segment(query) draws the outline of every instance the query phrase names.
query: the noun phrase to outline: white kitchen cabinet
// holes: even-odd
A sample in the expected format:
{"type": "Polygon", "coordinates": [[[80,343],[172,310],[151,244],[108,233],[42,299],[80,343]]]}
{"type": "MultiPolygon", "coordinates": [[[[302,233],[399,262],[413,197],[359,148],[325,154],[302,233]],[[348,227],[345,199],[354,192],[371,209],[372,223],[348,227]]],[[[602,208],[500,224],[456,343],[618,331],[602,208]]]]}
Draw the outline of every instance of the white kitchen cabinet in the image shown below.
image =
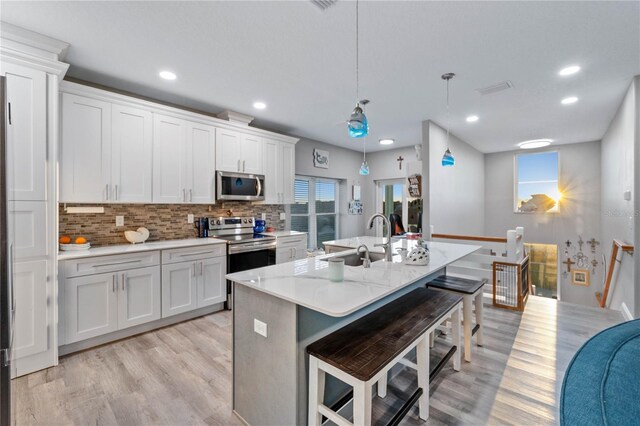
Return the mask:
{"type": "Polygon", "coordinates": [[[65,301],[64,306],[66,344],[71,343],[113,332],[118,329],[118,292],[117,273],[104,273],[66,279],[65,285],[65,301]]]}
{"type": "Polygon", "coordinates": [[[276,263],[278,264],[303,259],[307,257],[307,234],[297,234],[295,235],[277,237],[276,256],[276,263]]]}
{"type": "Polygon", "coordinates": [[[226,302],[226,257],[215,257],[197,261],[197,266],[199,266],[199,275],[197,278],[197,306],[198,308],[212,305],[218,303],[226,302]]]}
{"type": "Polygon", "coordinates": [[[47,216],[46,211],[47,205],[46,201],[13,201],[9,203],[9,211],[11,218],[11,228],[15,260],[21,260],[48,255],[47,236],[47,216]]]}
{"type": "Polygon", "coordinates": [[[154,114],[153,171],[153,203],[182,203],[187,201],[186,166],[185,156],[187,151],[186,146],[187,125],[183,120],[171,117],[154,114]]]}
{"type": "Polygon", "coordinates": [[[16,262],[13,267],[13,280],[12,289],[15,302],[14,343],[14,358],[19,359],[45,352],[49,349],[48,340],[48,327],[47,316],[48,308],[47,279],[47,260],[38,260],[36,261],[16,262]]]}
{"type": "Polygon", "coordinates": [[[216,169],[220,171],[235,172],[257,174],[263,174],[263,160],[262,156],[263,152],[262,138],[258,136],[242,133],[242,132],[218,128],[216,131],[216,169]]]}
{"type": "Polygon", "coordinates": [[[46,171],[47,139],[47,72],[9,63],[2,63],[2,73],[6,79],[6,103],[8,123],[6,134],[7,140],[7,156],[8,200],[46,200],[46,182],[45,175],[46,171]]]}
{"type": "Polygon", "coordinates": [[[112,131],[110,189],[109,199],[115,202],[143,202],[150,203],[152,199],[152,158],[153,122],[151,112],[136,108],[112,104],[112,131]]]}
{"type": "Polygon", "coordinates": [[[120,287],[118,293],[118,329],[121,329],[156,320],[161,318],[160,271],[159,267],[150,267],[124,271],[119,274],[119,281],[120,287]]]}
{"type": "Polygon", "coordinates": [[[293,188],[295,177],[295,145],[270,139],[264,139],[263,148],[263,169],[265,177],[265,204],[291,204],[294,202],[293,197],[293,188]]]}
{"type": "Polygon", "coordinates": [[[215,202],[215,145],[216,131],[215,127],[191,122],[187,122],[187,145],[186,166],[187,178],[186,182],[188,189],[188,202],[194,204],[211,204],[215,202]]]}
{"type": "Polygon", "coordinates": [[[98,202],[111,201],[112,188],[110,188],[111,168],[111,103],[67,93],[62,93],[62,128],[60,164],[60,202],[98,202]]]}
{"type": "Polygon", "coordinates": [[[162,317],[164,318],[192,310],[197,308],[197,303],[196,296],[197,292],[196,261],[174,263],[162,266],[162,317]]]}

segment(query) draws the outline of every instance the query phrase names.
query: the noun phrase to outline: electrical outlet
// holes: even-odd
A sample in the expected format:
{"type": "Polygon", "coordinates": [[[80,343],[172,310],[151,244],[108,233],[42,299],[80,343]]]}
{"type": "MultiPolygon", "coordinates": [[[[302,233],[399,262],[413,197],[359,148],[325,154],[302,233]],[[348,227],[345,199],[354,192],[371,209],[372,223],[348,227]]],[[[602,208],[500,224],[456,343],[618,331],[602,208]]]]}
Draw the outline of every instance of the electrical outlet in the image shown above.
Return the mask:
{"type": "Polygon", "coordinates": [[[188,214],[188,219],[187,219],[189,224],[193,224],[194,222],[194,215],[192,214],[188,214]]]}
{"type": "Polygon", "coordinates": [[[630,190],[626,190],[625,192],[624,190],[624,200],[626,201],[630,201],[631,199],[631,192],[630,190]]]}
{"type": "Polygon", "coordinates": [[[254,318],[254,332],[266,338],[267,336],[267,324],[254,318]]]}
{"type": "Polygon", "coordinates": [[[116,216],[115,225],[118,227],[124,226],[124,216],[116,216]]]}
{"type": "Polygon", "coordinates": [[[280,213],[280,220],[286,220],[286,213],[280,213]]]}
{"type": "Polygon", "coordinates": [[[261,220],[266,220],[266,213],[261,213],[261,220]]]}

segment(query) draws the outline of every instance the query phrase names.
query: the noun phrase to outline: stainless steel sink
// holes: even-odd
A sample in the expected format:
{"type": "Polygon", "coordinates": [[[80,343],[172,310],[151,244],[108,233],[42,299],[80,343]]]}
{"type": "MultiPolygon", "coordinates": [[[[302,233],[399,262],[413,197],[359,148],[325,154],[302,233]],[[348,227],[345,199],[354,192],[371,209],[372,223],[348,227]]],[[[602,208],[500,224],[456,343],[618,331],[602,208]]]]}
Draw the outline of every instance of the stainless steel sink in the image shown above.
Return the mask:
{"type": "MultiPolygon", "coordinates": [[[[360,259],[364,257],[364,251],[359,254],[352,254],[341,256],[337,255],[333,257],[339,257],[344,259],[346,266],[362,266],[363,260],[360,259]]],[[[370,253],[370,258],[371,262],[375,262],[380,260],[384,260],[385,256],[384,253],[370,253]]],[[[320,260],[324,261],[328,261],[328,257],[320,260]]]]}

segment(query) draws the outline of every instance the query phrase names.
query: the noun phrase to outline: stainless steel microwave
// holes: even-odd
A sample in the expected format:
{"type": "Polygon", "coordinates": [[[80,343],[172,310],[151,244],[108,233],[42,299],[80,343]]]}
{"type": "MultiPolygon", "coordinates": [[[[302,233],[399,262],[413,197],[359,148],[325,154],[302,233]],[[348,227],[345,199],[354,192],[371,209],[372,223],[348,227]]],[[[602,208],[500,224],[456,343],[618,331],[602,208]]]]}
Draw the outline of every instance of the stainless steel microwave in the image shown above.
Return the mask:
{"type": "Polygon", "coordinates": [[[257,201],[264,200],[264,183],[265,179],[264,175],[226,172],[218,171],[216,184],[217,192],[217,200],[257,201]]]}

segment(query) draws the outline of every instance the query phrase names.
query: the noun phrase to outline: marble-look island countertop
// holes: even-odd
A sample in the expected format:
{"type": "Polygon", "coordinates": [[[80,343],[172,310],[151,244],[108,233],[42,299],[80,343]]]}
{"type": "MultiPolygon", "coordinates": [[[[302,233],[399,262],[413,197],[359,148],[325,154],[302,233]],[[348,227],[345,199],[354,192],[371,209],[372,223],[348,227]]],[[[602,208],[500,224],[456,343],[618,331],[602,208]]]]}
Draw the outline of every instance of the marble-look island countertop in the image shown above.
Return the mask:
{"type": "Polygon", "coordinates": [[[86,250],[76,251],[60,251],[58,254],[59,261],[89,257],[133,253],[147,251],[173,249],[187,247],[199,246],[217,244],[226,244],[226,241],[213,238],[192,238],[188,239],[182,239],[147,242],[139,244],[127,244],[97,247],[90,248],[86,250]]]}
{"type": "MultiPolygon", "coordinates": [[[[344,317],[413,283],[480,249],[480,246],[435,242],[429,242],[430,262],[427,266],[411,266],[402,264],[399,256],[395,255],[392,262],[378,261],[372,263],[370,269],[359,266],[344,266],[344,282],[333,282],[328,279],[328,262],[322,259],[356,253],[353,249],[327,255],[230,274],[225,277],[230,280],[318,312],[335,317],[344,317]]],[[[349,241],[364,243],[373,251],[373,243],[382,242],[382,238],[360,237],[349,241]]],[[[409,250],[416,245],[416,240],[405,241],[409,250]]],[[[402,241],[393,241],[393,251],[402,246],[402,241]]]]}
{"type": "Polygon", "coordinates": [[[269,232],[263,232],[262,235],[271,236],[278,238],[284,238],[288,237],[306,235],[306,232],[292,231],[273,231],[269,232]]]}

